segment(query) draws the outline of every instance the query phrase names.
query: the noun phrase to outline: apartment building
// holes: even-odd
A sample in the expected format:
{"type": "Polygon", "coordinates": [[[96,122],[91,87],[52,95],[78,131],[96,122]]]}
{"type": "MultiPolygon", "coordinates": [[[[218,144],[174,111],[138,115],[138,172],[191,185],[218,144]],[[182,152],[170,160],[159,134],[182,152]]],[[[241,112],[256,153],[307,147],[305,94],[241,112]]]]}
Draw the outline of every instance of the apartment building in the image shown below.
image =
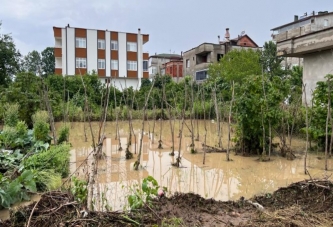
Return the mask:
{"type": "Polygon", "coordinates": [[[153,55],[149,56],[149,63],[148,61],[149,67],[149,77],[152,78],[156,75],[158,74],[161,75],[166,75],[165,64],[171,61],[182,61],[182,56],[177,54],[169,54],[165,53],[159,54],[155,53],[155,55],[153,55]]]}
{"type": "Polygon", "coordinates": [[[220,41],[220,36],[218,36],[218,43],[203,43],[198,46],[184,52],[183,55],[183,62],[184,74],[193,76],[194,80],[198,82],[202,82],[208,78],[208,69],[210,64],[217,62],[228,52],[234,49],[246,49],[250,48],[257,49],[261,48],[243,31],[237,38],[230,39],[229,27],[226,30],[224,41],[220,41]]]}
{"type": "Polygon", "coordinates": [[[55,74],[72,76],[77,75],[82,75],[95,72],[97,73],[102,83],[111,82],[119,89],[132,86],[135,89],[140,87],[142,78],[149,78],[148,67],[148,62],[149,54],[143,52],[143,45],[149,41],[149,34],[141,34],[140,28],[137,33],[129,33],[113,31],[81,28],[76,28],[68,26],[64,27],[53,27],[55,42],[54,54],[55,56],[55,74]]]}
{"type": "MultiPolygon", "coordinates": [[[[270,29],[274,32],[272,36],[277,45],[277,55],[290,58],[299,58],[303,59],[303,83],[306,84],[307,103],[310,104],[312,97],[312,93],[315,89],[318,81],[326,81],[325,76],[332,73],[333,65],[333,54],[332,56],[333,48],[333,12],[323,11],[317,13],[313,11],[313,12],[305,14],[301,16],[295,15],[292,22],[270,29]]],[[[305,97],[303,94],[303,102],[305,101],[305,97]]]]}

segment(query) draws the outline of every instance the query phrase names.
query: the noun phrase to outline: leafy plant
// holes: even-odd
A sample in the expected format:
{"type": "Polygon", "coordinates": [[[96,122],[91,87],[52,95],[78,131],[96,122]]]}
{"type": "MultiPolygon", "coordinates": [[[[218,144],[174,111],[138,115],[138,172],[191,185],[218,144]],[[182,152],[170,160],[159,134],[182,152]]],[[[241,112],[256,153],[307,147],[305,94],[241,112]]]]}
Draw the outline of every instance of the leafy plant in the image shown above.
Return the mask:
{"type": "Polygon", "coordinates": [[[23,200],[29,200],[28,192],[35,192],[37,191],[36,184],[33,178],[33,174],[31,170],[26,170],[22,172],[20,176],[13,180],[12,181],[0,174],[0,208],[4,207],[6,208],[10,206],[10,205],[23,200]]]}
{"type": "Polygon", "coordinates": [[[6,125],[5,125],[2,132],[0,134],[0,147],[4,147],[6,149],[11,149],[15,148],[15,142],[17,138],[17,131],[14,127],[6,125]]]}
{"type": "Polygon", "coordinates": [[[26,169],[32,169],[41,170],[50,169],[54,169],[55,173],[59,173],[63,177],[67,177],[69,173],[69,161],[70,153],[69,155],[70,146],[67,144],[61,144],[56,146],[52,146],[49,150],[43,151],[36,154],[27,158],[23,163],[26,169]]]}
{"type": "Polygon", "coordinates": [[[51,138],[49,135],[49,129],[48,116],[46,111],[37,111],[32,117],[33,121],[34,131],[34,137],[36,141],[39,140],[45,142],[49,142],[51,138]]]}
{"type": "Polygon", "coordinates": [[[15,127],[18,121],[18,119],[19,105],[16,103],[13,104],[7,103],[4,106],[4,123],[6,126],[15,127]]]}
{"type": "Polygon", "coordinates": [[[64,142],[68,142],[69,134],[69,127],[67,125],[63,125],[60,129],[58,134],[59,136],[58,140],[58,144],[60,144],[64,142]]]}
{"type": "Polygon", "coordinates": [[[50,169],[46,169],[42,170],[32,170],[38,191],[56,190],[56,189],[60,188],[62,183],[62,179],[60,173],[56,173],[54,170],[50,169]]]}
{"type": "MultiPolygon", "coordinates": [[[[128,200],[130,208],[131,209],[138,209],[142,207],[145,203],[150,203],[152,199],[156,197],[158,195],[158,191],[160,187],[157,181],[151,176],[145,177],[141,185],[141,190],[137,188],[133,190],[134,194],[128,196],[128,200]]],[[[163,189],[165,191],[167,190],[164,186],[163,189]]]]}
{"type": "Polygon", "coordinates": [[[71,187],[71,192],[75,198],[79,203],[86,204],[88,195],[88,187],[87,189],[88,184],[87,181],[78,179],[77,177],[72,177],[72,180],[73,184],[71,187]]]}
{"type": "Polygon", "coordinates": [[[6,152],[0,152],[0,173],[5,173],[9,170],[14,169],[14,168],[19,166],[21,161],[23,157],[23,154],[20,153],[20,150],[16,150],[12,153],[6,152]]]}

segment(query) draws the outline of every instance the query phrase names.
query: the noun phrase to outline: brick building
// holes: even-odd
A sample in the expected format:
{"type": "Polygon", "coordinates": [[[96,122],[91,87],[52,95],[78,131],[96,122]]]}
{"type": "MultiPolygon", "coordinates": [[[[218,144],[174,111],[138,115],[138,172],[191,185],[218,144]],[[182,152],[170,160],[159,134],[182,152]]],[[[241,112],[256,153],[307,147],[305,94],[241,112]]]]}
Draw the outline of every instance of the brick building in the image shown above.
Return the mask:
{"type": "Polygon", "coordinates": [[[164,64],[165,72],[165,74],[170,75],[177,83],[183,76],[183,61],[181,60],[173,60],[175,61],[171,61],[164,64]]]}

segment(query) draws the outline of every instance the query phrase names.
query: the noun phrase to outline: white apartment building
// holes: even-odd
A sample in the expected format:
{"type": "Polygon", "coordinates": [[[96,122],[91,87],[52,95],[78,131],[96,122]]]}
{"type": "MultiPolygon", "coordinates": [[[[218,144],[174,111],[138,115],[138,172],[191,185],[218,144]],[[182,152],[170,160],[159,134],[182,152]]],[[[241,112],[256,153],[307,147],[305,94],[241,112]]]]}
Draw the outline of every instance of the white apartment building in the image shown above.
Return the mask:
{"type": "Polygon", "coordinates": [[[111,82],[119,89],[132,86],[135,89],[141,87],[141,78],[149,78],[148,65],[149,54],[143,52],[143,45],[149,41],[149,35],[141,33],[139,28],[137,33],[128,33],[103,30],[76,28],[68,26],[64,27],[53,27],[55,42],[54,54],[55,56],[55,74],[72,76],[77,75],[82,75],[89,73],[96,72],[102,83],[111,82]]]}

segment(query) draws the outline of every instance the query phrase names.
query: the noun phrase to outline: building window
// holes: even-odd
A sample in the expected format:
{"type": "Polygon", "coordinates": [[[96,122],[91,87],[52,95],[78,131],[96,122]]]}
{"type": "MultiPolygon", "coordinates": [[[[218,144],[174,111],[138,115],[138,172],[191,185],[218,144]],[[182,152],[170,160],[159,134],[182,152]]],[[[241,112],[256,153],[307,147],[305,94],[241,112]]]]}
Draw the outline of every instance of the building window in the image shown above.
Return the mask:
{"type": "Polygon", "coordinates": [[[220,59],[224,58],[223,57],[223,54],[217,54],[217,60],[219,63],[220,59]]]}
{"type": "Polygon", "coordinates": [[[137,61],[127,61],[127,70],[133,71],[137,71],[137,61]]]}
{"type": "Polygon", "coordinates": [[[114,70],[118,70],[118,60],[111,60],[111,69],[114,70]]]}
{"type": "Polygon", "coordinates": [[[154,65],[152,68],[152,74],[156,74],[157,73],[157,69],[154,65]]]}
{"type": "Polygon", "coordinates": [[[98,59],[98,69],[105,69],[105,59],[98,59]]]}
{"type": "Polygon", "coordinates": [[[86,48],[86,38],[76,38],[76,47],[79,48],[86,48]]]}
{"type": "Polygon", "coordinates": [[[148,71],[148,61],[143,61],[143,71],[148,71]]]}
{"type": "Polygon", "coordinates": [[[76,68],[86,68],[86,58],[76,58],[76,68]]]}
{"type": "Polygon", "coordinates": [[[170,74],[174,73],[171,71],[173,71],[171,66],[170,69],[170,74]]]}
{"type": "Polygon", "coordinates": [[[133,42],[127,42],[127,51],[136,52],[137,50],[137,43],[133,42]]]}
{"type": "Polygon", "coordinates": [[[98,49],[105,49],[105,40],[103,39],[98,39],[98,49]]]}
{"type": "Polygon", "coordinates": [[[118,50],[118,41],[111,40],[111,50],[118,50]]]}
{"type": "Polygon", "coordinates": [[[188,58],[186,61],[186,68],[189,68],[190,66],[190,60],[188,58]]]}
{"type": "Polygon", "coordinates": [[[207,76],[207,71],[198,71],[200,72],[196,72],[196,80],[198,81],[207,79],[208,75],[207,76]]]}
{"type": "Polygon", "coordinates": [[[325,19],[324,22],[324,27],[327,27],[328,25],[328,19],[325,19]]]}

